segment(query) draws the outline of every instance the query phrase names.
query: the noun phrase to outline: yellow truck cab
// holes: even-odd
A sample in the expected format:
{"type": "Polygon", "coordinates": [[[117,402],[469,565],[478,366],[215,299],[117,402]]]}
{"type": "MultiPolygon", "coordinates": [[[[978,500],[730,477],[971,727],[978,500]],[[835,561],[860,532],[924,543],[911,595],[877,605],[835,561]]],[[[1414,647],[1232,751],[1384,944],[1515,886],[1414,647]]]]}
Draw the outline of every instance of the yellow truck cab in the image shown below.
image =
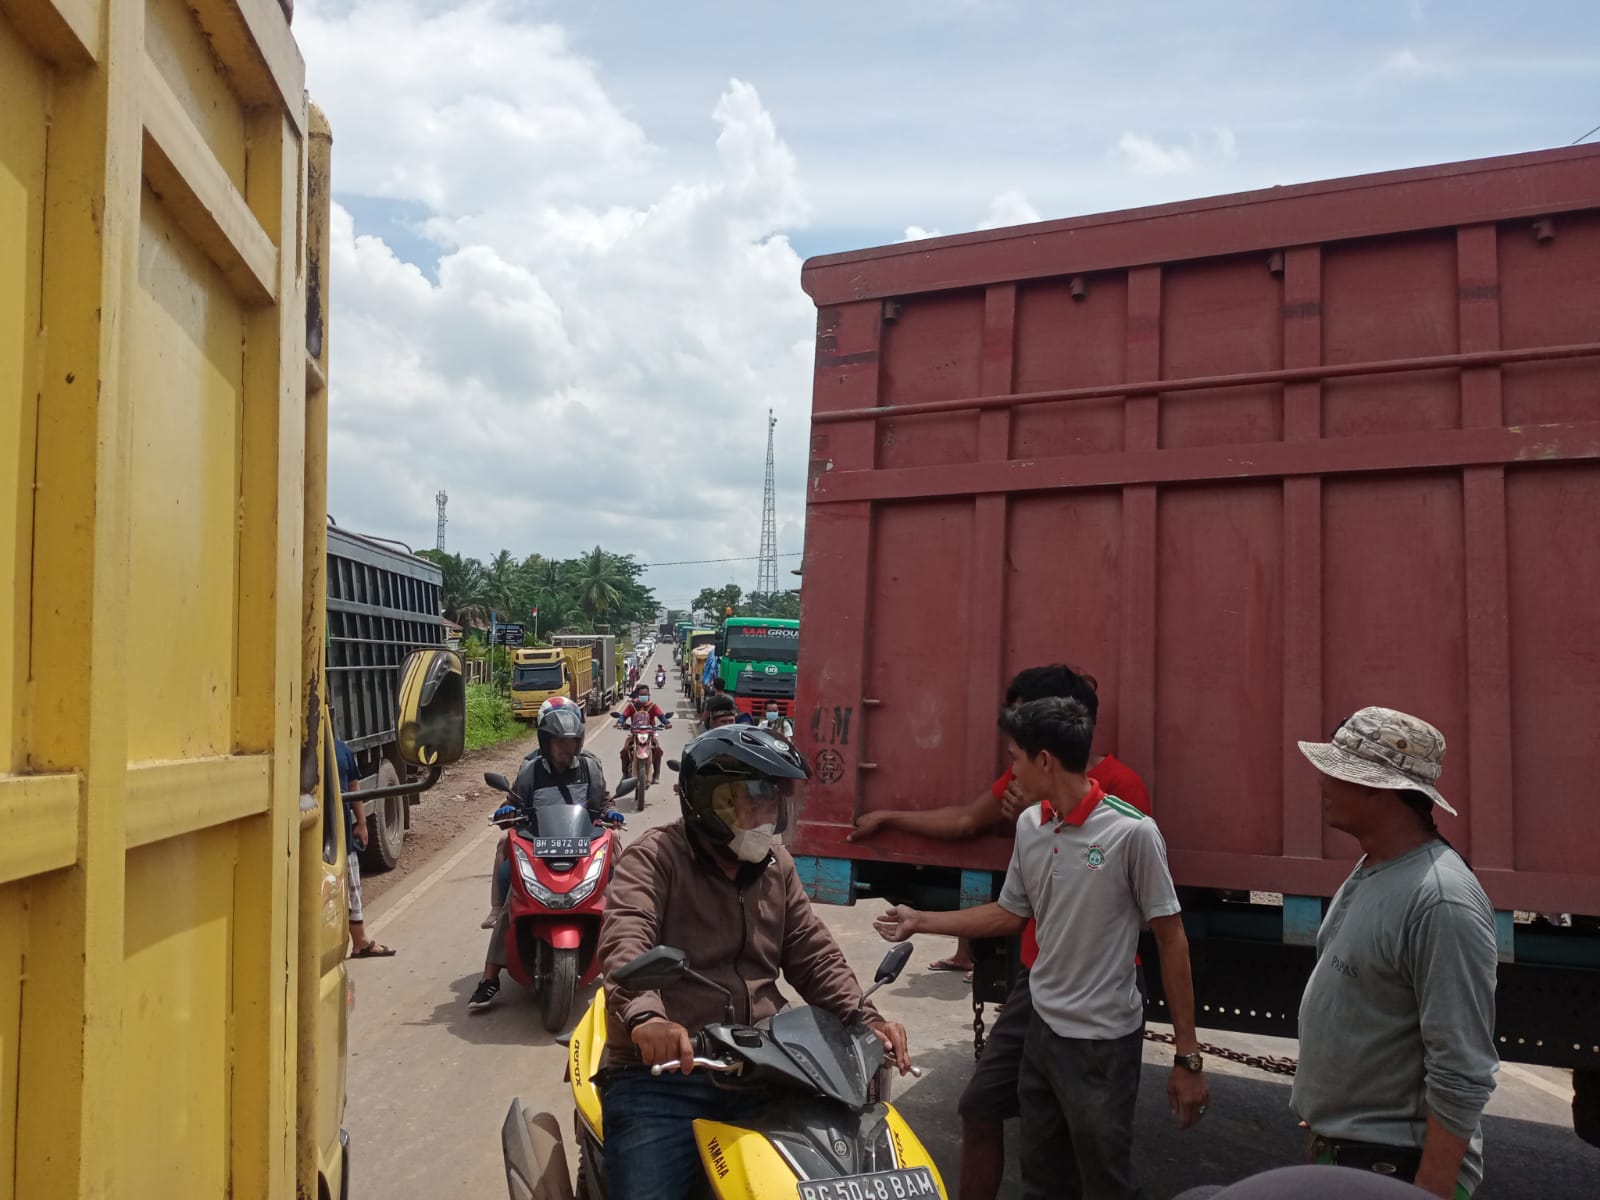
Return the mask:
{"type": "Polygon", "coordinates": [[[510,695],[515,719],[534,722],[544,701],[555,695],[565,696],[587,709],[593,682],[592,650],[588,645],[518,649],[514,652],[510,695]]]}
{"type": "MultiPolygon", "coordinates": [[[[136,1197],[344,1200],[350,1160],[342,1133],[348,993],[345,821],[326,697],[325,626],[329,129],[305,97],[303,59],[274,0],[0,0],[0,576],[0,720],[0,1200],[136,1197]]],[[[429,785],[462,750],[464,702],[460,658],[444,648],[414,657],[403,670],[397,734],[411,792],[429,785]]]]}

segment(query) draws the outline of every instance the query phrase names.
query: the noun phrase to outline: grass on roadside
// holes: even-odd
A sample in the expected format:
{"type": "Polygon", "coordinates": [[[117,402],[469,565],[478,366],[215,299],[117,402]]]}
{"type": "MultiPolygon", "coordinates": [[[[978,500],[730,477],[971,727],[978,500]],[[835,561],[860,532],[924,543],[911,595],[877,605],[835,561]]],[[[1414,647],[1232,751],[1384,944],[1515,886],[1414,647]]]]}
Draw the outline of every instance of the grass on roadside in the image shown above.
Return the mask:
{"type": "Polygon", "coordinates": [[[528,728],[514,719],[509,698],[491,685],[469,684],[466,688],[466,736],[465,747],[469,751],[501,743],[526,734],[528,728]]]}

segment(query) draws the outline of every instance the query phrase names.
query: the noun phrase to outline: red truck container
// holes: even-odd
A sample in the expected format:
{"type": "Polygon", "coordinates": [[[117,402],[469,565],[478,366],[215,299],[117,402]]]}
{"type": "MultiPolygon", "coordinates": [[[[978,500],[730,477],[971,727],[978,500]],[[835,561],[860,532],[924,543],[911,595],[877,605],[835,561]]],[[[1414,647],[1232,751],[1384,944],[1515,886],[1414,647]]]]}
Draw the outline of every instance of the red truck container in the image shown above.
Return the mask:
{"type": "Polygon", "coordinates": [[[1584,147],[1354,178],[877,248],[809,260],[802,279],[818,310],[799,699],[803,748],[815,770],[794,846],[815,896],[840,903],[870,895],[953,904],[988,900],[1010,850],[1005,835],[954,844],[890,834],[859,845],[843,840],[858,812],[965,802],[996,776],[1002,762],[994,718],[1007,677],[1026,665],[1067,660],[1099,678],[1103,700],[1098,741],[1144,774],[1188,904],[1204,1024],[1290,1034],[1322,904],[1353,866],[1356,843],[1323,827],[1316,778],[1295,747],[1370,702],[1400,707],[1437,723],[1450,741],[1442,787],[1463,815],[1444,824],[1501,911],[1501,1028],[1507,1057],[1596,1069],[1600,1058],[1600,880],[1600,147],[1584,147]],[[1572,929],[1516,921],[1515,911],[1579,914],[1572,929]],[[1285,894],[1283,906],[1236,902],[1249,891],[1285,894]]]}

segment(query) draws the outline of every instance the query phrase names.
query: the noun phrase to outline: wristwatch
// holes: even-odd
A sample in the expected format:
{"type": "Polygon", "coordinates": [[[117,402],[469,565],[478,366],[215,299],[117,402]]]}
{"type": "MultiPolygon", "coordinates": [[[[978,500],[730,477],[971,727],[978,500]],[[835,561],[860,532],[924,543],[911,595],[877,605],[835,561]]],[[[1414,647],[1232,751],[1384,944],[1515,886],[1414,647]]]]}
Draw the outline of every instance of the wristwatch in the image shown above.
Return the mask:
{"type": "Polygon", "coordinates": [[[1175,1055],[1174,1067],[1181,1067],[1195,1073],[1200,1073],[1203,1068],[1203,1058],[1200,1053],[1196,1052],[1185,1055],[1175,1055]]]}

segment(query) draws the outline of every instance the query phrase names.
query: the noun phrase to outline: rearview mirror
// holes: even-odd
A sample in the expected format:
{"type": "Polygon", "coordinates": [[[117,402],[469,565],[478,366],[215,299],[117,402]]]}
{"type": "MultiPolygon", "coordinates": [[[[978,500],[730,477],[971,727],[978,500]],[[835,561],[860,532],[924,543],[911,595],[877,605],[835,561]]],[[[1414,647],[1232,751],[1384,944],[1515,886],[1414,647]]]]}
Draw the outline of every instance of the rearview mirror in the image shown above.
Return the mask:
{"type": "Polygon", "coordinates": [[[427,648],[412,651],[401,668],[396,723],[397,746],[402,759],[410,765],[431,768],[456,762],[464,752],[465,728],[465,697],[462,659],[457,652],[442,648],[427,648]]]}
{"type": "Polygon", "coordinates": [[[657,946],[609,974],[611,983],[634,990],[655,990],[681,979],[688,970],[688,958],[684,951],[669,946],[657,946]]]}
{"type": "Polygon", "coordinates": [[[636,778],[631,777],[620,782],[613,795],[614,800],[630,794],[636,791],[638,782],[636,778]]]}
{"type": "Polygon", "coordinates": [[[913,952],[913,943],[903,942],[889,950],[876,972],[874,982],[880,986],[894,982],[903,971],[913,952]]]}
{"type": "Polygon", "coordinates": [[[509,793],[511,789],[507,780],[503,775],[496,773],[485,773],[483,777],[486,784],[495,790],[509,793]]]}

